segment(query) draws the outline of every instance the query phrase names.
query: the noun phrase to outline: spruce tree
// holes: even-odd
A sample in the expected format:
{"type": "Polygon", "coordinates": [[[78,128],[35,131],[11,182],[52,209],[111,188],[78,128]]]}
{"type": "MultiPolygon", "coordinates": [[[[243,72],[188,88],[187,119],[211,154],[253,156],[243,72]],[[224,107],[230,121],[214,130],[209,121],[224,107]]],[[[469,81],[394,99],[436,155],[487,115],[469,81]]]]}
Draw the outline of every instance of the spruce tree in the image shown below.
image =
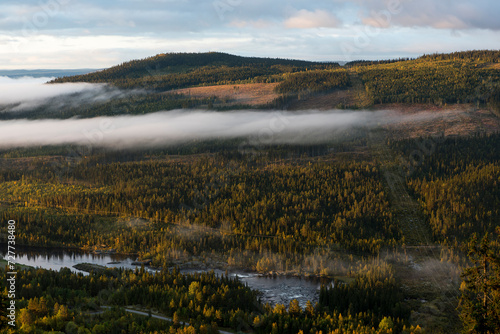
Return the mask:
{"type": "Polygon", "coordinates": [[[465,269],[462,275],[464,280],[461,285],[462,295],[460,299],[460,315],[462,319],[464,327],[464,333],[498,333],[500,330],[500,263],[498,240],[490,241],[487,233],[479,243],[475,234],[468,245],[468,255],[471,263],[471,267],[465,269]]]}

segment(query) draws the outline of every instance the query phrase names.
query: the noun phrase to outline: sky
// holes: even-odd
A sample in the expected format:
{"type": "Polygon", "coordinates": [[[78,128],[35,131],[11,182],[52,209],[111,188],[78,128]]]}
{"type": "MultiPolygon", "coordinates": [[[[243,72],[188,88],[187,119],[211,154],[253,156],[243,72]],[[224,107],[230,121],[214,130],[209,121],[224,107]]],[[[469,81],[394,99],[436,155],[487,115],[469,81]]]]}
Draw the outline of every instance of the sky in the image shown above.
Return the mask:
{"type": "Polygon", "coordinates": [[[345,61],[361,59],[384,59],[402,57],[416,57],[425,53],[444,52],[479,49],[500,49],[500,1],[494,0],[311,0],[251,0],[85,0],[1,0],[0,5],[0,69],[37,69],[104,68],[130,60],[170,52],[197,52],[218,51],[240,55],[328,61],[345,61]]]}

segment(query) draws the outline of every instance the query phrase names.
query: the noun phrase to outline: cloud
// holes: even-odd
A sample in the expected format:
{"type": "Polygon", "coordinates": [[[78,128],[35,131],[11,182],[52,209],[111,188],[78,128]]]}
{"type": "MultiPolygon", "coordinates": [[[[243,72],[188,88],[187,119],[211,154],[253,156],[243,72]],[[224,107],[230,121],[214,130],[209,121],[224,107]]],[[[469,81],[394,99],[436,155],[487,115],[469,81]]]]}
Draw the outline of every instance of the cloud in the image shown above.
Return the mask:
{"type": "Polygon", "coordinates": [[[2,68],[103,68],[133,59],[142,58],[164,52],[190,52],[223,51],[242,55],[320,60],[346,60],[339,47],[354,33],[373,27],[384,27],[379,39],[373,38],[372,43],[356,56],[361,59],[376,59],[403,56],[417,56],[423,53],[455,51],[469,49],[494,49],[500,47],[500,41],[495,33],[500,29],[500,21],[496,18],[500,9],[500,2],[492,0],[450,0],[430,1],[390,0],[384,1],[362,0],[326,0],[306,1],[302,0],[250,1],[218,0],[213,1],[175,0],[87,0],[28,0],[20,2],[16,0],[1,0],[0,8],[0,63],[2,68]],[[439,48],[424,47],[411,54],[403,53],[415,44],[424,45],[427,41],[432,45],[447,45],[439,48]],[[390,13],[390,20],[380,20],[380,13],[388,10],[393,3],[399,3],[399,11],[390,13]],[[461,37],[451,36],[449,30],[459,30],[461,37]],[[323,36],[333,30],[337,36],[323,36]],[[47,6],[59,2],[60,6],[47,6]]]}
{"type": "Polygon", "coordinates": [[[288,28],[305,29],[326,27],[331,28],[338,27],[340,23],[338,19],[332,14],[324,10],[320,10],[310,11],[303,9],[297,12],[285,21],[285,26],[288,28]]]}
{"type": "Polygon", "coordinates": [[[360,17],[363,24],[376,27],[387,28],[394,26],[407,27],[428,27],[436,29],[479,29],[500,30],[500,22],[497,18],[495,13],[500,12],[500,5],[499,1],[485,0],[470,1],[466,0],[456,0],[452,1],[448,0],[440,1],[429,0],[415,1],[390,1],[386,2],[378,1],[358,1],[361,13],[360,17]]]}
{"type": "Polygon", "coordinates": [[[73,144],[97,147],[109,147],[124,148],[164,146],[190,142],[196,140],[246,138],[245,148],[268,144],[289,143],[301,144],[329,142],[333,139],[346,139],[345,131],[357,127],[375,127],[404,120],[416,122],[435,117],[431,114],[400,116],[388,111],[361,111],[349,112],[334,110],[321,112],[312,110],[299,113],[290,112],[248,111],[220,112],[187,110],[178,110],[137,116],[100,117],[88,119],[47,120],[18,120],[0,121],[0,147],[28,147],[32,146],[73,144]]]}
{"type": "Polygon", "coordinates": [[[121,96],[125,93],[104,84],[75,83],[53,84],[46,84],[46,82],[54,78],[36,78],[30,77],[12,78],[0,76],[0,106],[4,112],[18,111],[36,107],[47,103],[57,98],[57,106],[61,107],[78,104],[104,101],[121,96]]]}
{"type": "Polygon", "coordinates": [[[231,21],[230,26],[233,26],[238,28],[251,27],[258,29],[266,29],[274,25],[273,24],[273,23],[269,21],[261,19],[254,21],[235,20],[231,21]]]}

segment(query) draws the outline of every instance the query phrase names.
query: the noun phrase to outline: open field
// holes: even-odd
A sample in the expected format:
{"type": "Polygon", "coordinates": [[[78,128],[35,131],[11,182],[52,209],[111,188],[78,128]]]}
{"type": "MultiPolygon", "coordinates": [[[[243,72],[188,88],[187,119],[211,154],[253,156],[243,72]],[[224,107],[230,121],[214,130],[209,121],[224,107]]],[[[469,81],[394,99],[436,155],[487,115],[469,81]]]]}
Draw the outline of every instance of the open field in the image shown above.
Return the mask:
{"type": "Polygon", "coordinates": [[[430,104],[416,104],[412,105],[402,104],[385,104],[376,107],[376,110],[389,110],[394,112],[394,116],[414,116],[405,121],[399,121],[387,126],[394,137],[408,137],[413,138],[441,134],[445,136],[466,136],[475,133],[495,133],[500,131],[500,119],[492,112],[486,109],[476,108],[470,104],[466,104],[443,106],[438,106],[430,104]]]}
{"type": "Polygon", "coordinates": [[[209,98],[215,96],[226,101],[226,105],[247,105],[254,106],[265,105],[271,102],[279,96],[274,90],[277,84],[278,83],[253,83],[251,84],[242,84],[220,85],[197,87],[181,89],[170,91],[167,93],[183,94],[193,98],[209,98]]]}

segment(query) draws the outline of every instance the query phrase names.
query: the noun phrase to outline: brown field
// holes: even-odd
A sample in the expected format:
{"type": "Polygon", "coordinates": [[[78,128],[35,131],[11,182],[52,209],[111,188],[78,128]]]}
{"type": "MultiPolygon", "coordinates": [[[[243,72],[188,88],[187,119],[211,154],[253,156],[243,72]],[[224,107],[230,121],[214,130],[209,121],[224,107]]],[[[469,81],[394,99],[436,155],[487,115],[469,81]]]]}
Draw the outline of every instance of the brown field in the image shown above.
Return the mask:
{"type": "Polygon", "coordinates": [[[486,109],[476,108],[472,105],[466,104],[443,106],[438,106],[430,104],[416,104],[412,105],[402,104],[387,104],[375,106],[377,110],[389,110],[395,117],[404,115],[406,119],[395,122],[387,127],[395,137],[423,137],[431,135],[443,134],[445,136],[464,136],[476,133],[493,133],[500,132],[500,118],[491,111],[486,109]]]}
{"type": "Polygon", "coordinates": [[[278,83],[257,83],[253,84],[240,84],[222,85],[198,87],[181,89],[170,91],[168,93],[184,94],[193,98],[207,98],[215,96],[226,101],[225,105],[243,105],[258,106],[270,103],[279,96],[279,95],[273,91],[277,84],[278,83]]]}

